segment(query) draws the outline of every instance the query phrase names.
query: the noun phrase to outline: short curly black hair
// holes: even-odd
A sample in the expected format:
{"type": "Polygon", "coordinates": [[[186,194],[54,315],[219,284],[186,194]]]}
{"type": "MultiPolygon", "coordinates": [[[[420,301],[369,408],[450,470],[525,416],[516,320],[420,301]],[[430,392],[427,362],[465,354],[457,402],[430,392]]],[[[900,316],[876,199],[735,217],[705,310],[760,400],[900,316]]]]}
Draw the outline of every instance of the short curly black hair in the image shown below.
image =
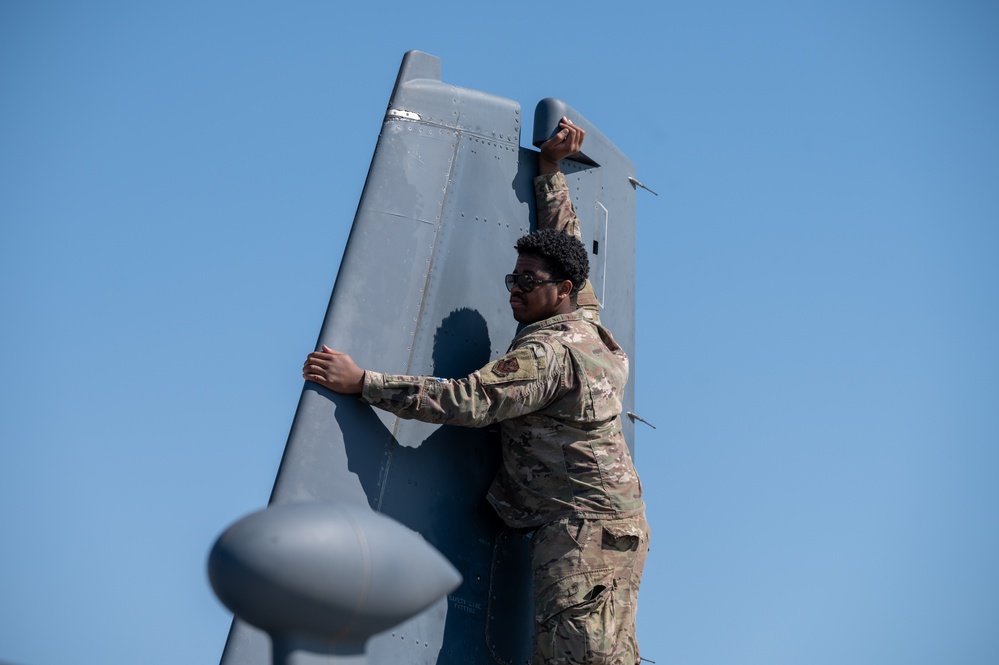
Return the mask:
{"type": "Polygon", "coordinates": [[[545,229],[535,231],[518,239],[515,245],[518,255],[531,255],[540,257],[553,279],[569,279],[573,285],[572,296],[576,294],[586,281],[589,271],[588,255],[584,246],[580,240],[555,229],[545,229]]]}

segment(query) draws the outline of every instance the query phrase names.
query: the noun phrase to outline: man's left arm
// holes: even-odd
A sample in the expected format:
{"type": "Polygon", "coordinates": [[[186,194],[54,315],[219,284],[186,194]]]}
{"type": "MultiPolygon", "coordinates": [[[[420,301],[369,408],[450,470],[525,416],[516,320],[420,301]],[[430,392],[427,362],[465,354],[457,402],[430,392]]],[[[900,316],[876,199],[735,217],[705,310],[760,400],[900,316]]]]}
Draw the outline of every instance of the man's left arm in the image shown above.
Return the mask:
{"type": "Polygon", "coordinates": [[[480,427],[535,411],[549,403],[561,386],[553,351],[546,345],[537,344],[514,350],[463,379],[446,379],[429,376],[396,375],[360,369],[350,357],[324,346],[323,351],[310,354],[303,369],[303,377],[339,393],[357,394],[367,403],[405,418],[440,424],[480,427]]]}

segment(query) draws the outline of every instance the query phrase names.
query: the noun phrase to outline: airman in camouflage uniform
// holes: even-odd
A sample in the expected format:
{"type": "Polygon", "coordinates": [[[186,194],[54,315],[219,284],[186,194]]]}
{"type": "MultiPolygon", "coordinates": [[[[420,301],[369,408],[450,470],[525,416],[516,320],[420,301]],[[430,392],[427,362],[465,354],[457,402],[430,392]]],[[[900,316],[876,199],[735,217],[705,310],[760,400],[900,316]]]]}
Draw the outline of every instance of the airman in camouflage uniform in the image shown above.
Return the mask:
{"type": "Polygon", "coordinates": [[[499,422],[502,435],[501,465],[487,498],[508,526],[533,530],[532,556],[535,626],[533,665],[566,664],[636,665],[640,658],[634,630],[637,596],[649,541],[640,484],[622,432],[620,417],[628,367],[627,356],[599,321],[597,301],[586,277],[588,264],[564,177],[558,170],[558,160],[579,151],[583,131],[564,119],[559,133],[542,147],[540,174],[535,180],[539,231],[518,241],[519,262],[508,280],[514,317],[526,325],[512,342],[508,353],[463,379],[394,375],[359,369],[348,356],[329,349],[309,355],[302,376],[338,392],[359,392],[364,401],[403,417],[444,424],[481,427],[499,422]],[[573,283],[549,264],[561,259],[529,254],[550,241],[571,244],[573,236],[582,265],[573,283]]]}

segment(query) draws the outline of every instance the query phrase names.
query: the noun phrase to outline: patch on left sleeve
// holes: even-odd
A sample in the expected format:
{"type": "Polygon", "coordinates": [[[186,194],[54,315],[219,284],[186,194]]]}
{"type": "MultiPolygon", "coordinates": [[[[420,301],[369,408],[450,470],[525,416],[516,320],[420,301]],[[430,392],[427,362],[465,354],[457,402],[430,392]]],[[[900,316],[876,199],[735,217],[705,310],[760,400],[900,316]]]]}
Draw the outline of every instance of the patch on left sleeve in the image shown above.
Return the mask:
{"type": "Polygon", "coordinates": [[[504,377],[510,374],[515,373],[520,370],[518,358],[514,357],[503,359],[495,363],[492,369],[493,372],[499,376],[504,377]]]}
{"type": "Polygon", "coordinates": [[[528,349],[520,349],[506,355],[490,364],[480,373],[481,381],[486,384],[492,384],[523,380],[533,380],[538,378],[538,363],[533,353],[528,349]]]}

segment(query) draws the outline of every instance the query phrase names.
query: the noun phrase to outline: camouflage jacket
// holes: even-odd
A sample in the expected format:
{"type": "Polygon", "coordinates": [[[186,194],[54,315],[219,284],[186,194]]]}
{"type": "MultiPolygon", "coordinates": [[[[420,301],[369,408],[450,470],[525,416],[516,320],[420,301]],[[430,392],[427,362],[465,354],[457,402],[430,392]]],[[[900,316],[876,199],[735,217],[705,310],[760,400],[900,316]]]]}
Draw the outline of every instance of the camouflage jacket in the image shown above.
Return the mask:
{"type": "MultiPolygon", "coordinates": [[[[644,511],[641,486],[621,429],[622,398],[628,374],[628,359],[609,331],[600,325],[595,298],[586,306],[580,292],[579,309],[526,326],[514,339],[507,354],[461,380],[365,372],[362,400],[400,416],[435,423],[475,427],[500,423],[502,438],[501,465],[487,497],[504,521],[513,527],[533,527],[560,517],[607,518],[627,517],[644,511]]],[[[537,177],[538,227],[556,227],[579,237],[579,228],[562,174],[537,177]]]]}
{"type": "Polygon", "coordinates": [[[622,433],[620,415],[628,368],[627,357],[607,330],[593,322],[588,310],[578,309],[570,314],[556,316],[527,326],[515,337],[510,352],[463,379],[394,375],[366,371],[362,399],[402,417],[443,424],[478,427],[500,423],[502,443],[501,466],[489,492],[489,500],[506,523],[516,527],[535,526],[559,517],[606,518],[631,516],[642,511],[641,487],[622,433]]]}

